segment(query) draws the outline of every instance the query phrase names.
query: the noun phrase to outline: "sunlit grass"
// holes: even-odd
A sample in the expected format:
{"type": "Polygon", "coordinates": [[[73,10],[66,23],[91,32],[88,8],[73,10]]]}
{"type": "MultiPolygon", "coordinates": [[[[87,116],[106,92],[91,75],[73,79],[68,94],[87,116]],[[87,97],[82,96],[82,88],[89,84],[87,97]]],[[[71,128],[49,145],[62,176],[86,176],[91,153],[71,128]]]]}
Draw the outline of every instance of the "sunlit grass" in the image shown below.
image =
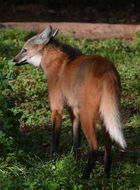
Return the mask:
{"type": "MultiPolygon", "coordinates": [[[[104,178],[104,174],[102,162],[97,162],[95,170],[91,173],[91,177],[88,181],[80,179],[86,161],[88,148],[84,137],[82,137],[82,144],[81,148],[82,156],[81,160],[77,164],[73,157],[71,130],[71,123],[67,113],[65,112],[62,129],[61,140],[60,156],[58,156],[56,162],[49,160],[49,148],[51,133],[50,111],[49,106],[46,78],[40,69],[27,65],[21,67],[5,66],[16,54],[25,41],[35,33],[31,32],[10,29],[12,30],[0,30],[0,46],[1,90],[0,101],[1,99],[0,116],[2,129],[0,131],[1,149],[0,156],[0,190],[10,189],[19,190],[60,190],[79,190],[83,189],[87,190],[91,189],[98,190],[102,189],[109,190],[129,190],[140,189],[140,147],[139,143],[140,133],[140,42],[139,32],[136,36],[134,41],[128,44],[121,40],[96,40],[84,39],[80,40],[60,34],[58,39],[63,42],[68,43],[80,49],[83,53],[90,54],[98,54],[106,57],[114,62],[121,76],[122,90],[121,110],[124,127],[124,131],[128,145],[128,150],[122,153],[114,142],[113,149],[114,161],[111,176],[108,180],[104,178]],[[13,112],[5,112],[6,108],[13,112]]],[[[101,132],[99,128],[97,132],[100,148],[100,160],[102,160],[104,146],[101,132]]]]}

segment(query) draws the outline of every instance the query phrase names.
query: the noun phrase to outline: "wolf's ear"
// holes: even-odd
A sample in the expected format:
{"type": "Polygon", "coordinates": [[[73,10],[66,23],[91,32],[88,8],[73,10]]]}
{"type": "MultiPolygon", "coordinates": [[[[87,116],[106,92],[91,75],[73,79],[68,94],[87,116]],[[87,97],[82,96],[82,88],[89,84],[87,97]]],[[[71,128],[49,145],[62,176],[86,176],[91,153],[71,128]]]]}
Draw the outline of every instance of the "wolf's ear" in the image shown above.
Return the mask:
{"type": "Polygon", "coordinates": [[[53,30],[51,37],[54,38],[55,38],[56,34],[57,35],[59,31],[59,29],[54,29],[56,30],[53,30]]]}
{"type": "Polygon", "coordinates": [[[49,25],[43,32],[36,37],[37,38],[32,39],[31,43],[34,44],[47,44],[50,40],[52,36],[52,27],[49,25]]]}
{"type": "Polygon", "coordinates": [[[52,28],[50,24],[39,36],[39,38],[41,38],[44,43],[50,42],[49,41],[51,37],[52,32],[52,28]]]}

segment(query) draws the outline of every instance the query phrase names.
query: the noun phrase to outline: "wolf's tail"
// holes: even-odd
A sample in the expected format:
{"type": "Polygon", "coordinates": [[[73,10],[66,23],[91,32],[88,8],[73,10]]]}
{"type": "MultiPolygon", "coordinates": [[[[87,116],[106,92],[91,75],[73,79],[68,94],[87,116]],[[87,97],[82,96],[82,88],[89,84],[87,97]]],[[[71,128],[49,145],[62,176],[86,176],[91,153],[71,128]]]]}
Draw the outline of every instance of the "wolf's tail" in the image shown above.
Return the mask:
{"type": "Polygon", "coordinates": [[[108,131],[112,139],[113,139],[124,149],[127,147],[126,142],[123,135],[122,126],[120,118],[120,115],[118,107],[118,103],[115,90],[114,85],[110,88],[109,86],[112,84],[108,84],[108,87],[105,83],[103,93],[101,100],[100,109],[101,116],[102,118],[107,131],[108,131]]]}

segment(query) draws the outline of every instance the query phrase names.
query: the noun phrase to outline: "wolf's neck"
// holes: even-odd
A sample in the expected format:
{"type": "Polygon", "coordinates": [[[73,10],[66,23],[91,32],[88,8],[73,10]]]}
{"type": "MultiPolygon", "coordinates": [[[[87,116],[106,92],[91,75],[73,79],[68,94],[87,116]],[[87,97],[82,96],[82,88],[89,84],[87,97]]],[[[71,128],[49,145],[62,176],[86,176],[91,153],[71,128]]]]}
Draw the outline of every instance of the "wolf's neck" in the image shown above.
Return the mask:
{"type": "Polygon", "coordinates": [[[83,54],[79,51],[79,50],[72,47],[68,45],[61,43],[57,41],[52,41],[51,43],[46,46],[46,48],[44,48],[44,52],[43,53],[41,66],[43,70],[47,76],[47,79],[50,76],[56,76],[60,75],[60,74],[65,66],[65,65],[70,63],[78,56],[83,54]]]}
{"type": "Polygon", "coordinates": [[[81,51],[78,49],[67,44],[62,43],[56,40],[53,40],[50,45],[55,48],[58,49],[66,55],[69,59],[70,60],[71,60],[80,55],[82,55],[81,51]]]}

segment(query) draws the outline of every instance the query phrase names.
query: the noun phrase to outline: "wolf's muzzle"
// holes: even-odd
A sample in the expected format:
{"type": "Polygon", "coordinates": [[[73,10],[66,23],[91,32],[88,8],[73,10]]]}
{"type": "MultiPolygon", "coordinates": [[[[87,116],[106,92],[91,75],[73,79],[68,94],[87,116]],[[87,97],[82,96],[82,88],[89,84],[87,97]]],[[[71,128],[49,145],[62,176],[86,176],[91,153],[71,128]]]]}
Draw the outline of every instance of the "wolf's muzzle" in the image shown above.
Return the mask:
{"type": "Polygon", "coordinates": [[[26,60],[19,62],[18,62],[14,59],[13,58],[13,62],[17,63],[14,65],[19,66],[23,65],[28,64],[27,61],[28,60],[26,60]]]}

